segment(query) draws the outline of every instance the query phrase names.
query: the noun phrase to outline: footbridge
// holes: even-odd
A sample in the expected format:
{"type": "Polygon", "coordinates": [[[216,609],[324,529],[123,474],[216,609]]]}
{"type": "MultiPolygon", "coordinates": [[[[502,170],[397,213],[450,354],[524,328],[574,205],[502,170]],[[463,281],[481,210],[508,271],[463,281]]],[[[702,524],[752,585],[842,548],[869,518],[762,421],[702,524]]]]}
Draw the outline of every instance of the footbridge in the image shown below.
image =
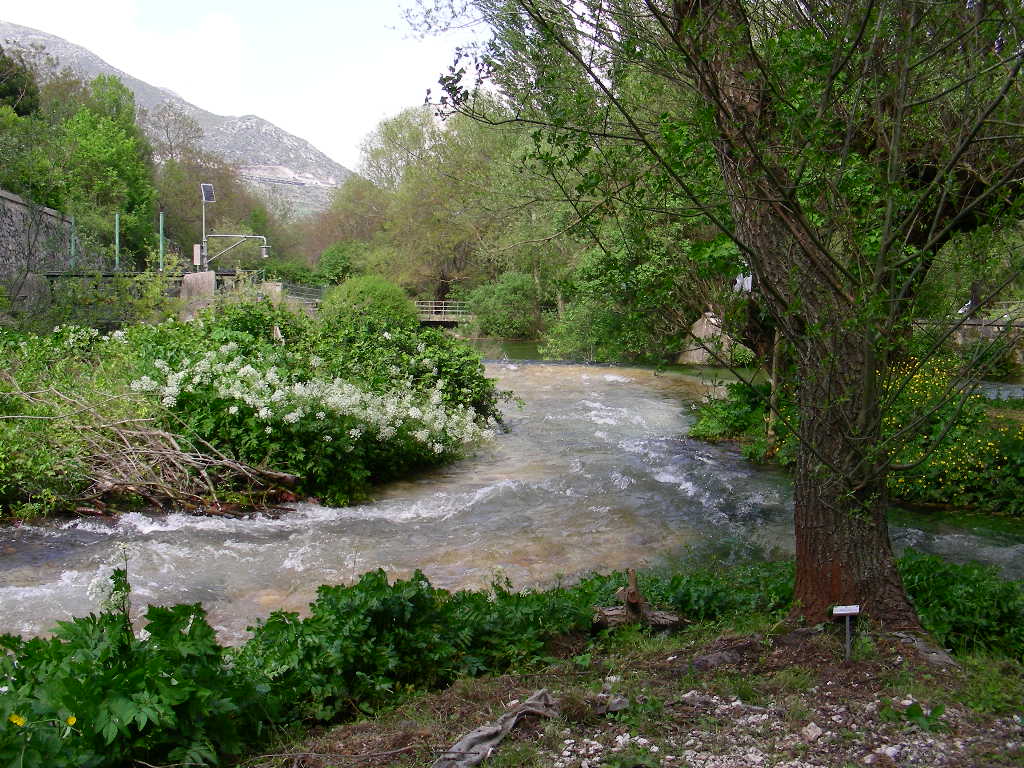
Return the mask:
{"type": "Polygon", "coordinates": [[[465,323],[471,323],[475,317],[470,313],[467,302],[461,301],[415,301],[419,322],[424,325],[453,327],[465,323]]]}
{"type": "MultiPolygon", "coordinates": [[[[422,300],[414,302],[419,322],[423,325],[453,327],[474,321],[474,317],[470,311],[466,301],[436,301],[422,300]]],[[[308,286],[289,283],[281,283],[282,293],[292,300],[307,305],[312,312],[318,307],[323,298],[325,288],[318,286],[308,286]]]]}

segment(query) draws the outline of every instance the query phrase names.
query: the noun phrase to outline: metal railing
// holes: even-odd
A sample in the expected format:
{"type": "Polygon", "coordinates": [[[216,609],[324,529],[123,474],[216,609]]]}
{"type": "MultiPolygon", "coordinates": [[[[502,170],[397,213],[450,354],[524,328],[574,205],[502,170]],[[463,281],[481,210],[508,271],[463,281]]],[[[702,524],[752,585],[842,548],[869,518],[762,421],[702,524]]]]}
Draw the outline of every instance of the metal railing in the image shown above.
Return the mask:
{"type": "Polygon", "coordinates": [[[325,290],[324,286],[314,286],[295,284],[286,282],[282,282],[282,289],[286,295],[308,303],[317,304],[322,300],[325,290]]]}
{"type": "Polygon", "coordinates": [[[461,301],[415,301],[416,309],[421,320],[446,321],[460,321],[469,320],[471,316],[467,302],[461,301]]]}

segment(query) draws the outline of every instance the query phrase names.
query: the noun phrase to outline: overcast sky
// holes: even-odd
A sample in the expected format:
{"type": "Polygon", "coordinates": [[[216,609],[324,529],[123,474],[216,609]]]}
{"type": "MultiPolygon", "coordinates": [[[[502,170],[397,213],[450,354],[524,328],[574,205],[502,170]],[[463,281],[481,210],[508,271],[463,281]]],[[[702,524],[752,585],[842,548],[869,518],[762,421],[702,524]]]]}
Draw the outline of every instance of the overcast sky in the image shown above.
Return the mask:
{"type": "Polygon", "coordinates": [[[413,0],[178,0],[172,3],[144,0],[9,0],[0,5],[0,19],[56,35],[89,49],[112,65],[155,86],[169,88],[197,106],[221,115],[255,114],[306,140],[349,169],[357,169],[360,143],[381,119],[422,102],[428,87],[437,92],[437,78],[450,65],[454,49],[467,35],[414,39],[400,11],[413,0]]]}

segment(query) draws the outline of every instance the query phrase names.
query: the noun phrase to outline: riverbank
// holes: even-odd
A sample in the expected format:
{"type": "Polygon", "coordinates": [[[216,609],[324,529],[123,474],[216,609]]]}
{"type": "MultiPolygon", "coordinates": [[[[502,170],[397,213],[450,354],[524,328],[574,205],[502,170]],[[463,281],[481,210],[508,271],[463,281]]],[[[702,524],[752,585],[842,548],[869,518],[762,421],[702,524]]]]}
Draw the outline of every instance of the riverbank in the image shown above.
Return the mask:
{"type": "MultiPolygon", "coordinates": [[[[909,360],[887,385],[889,401],[881,418],[879,445],[884,446],[886,459],[901,470],[888,471],[885,476],[888,497],[893,503],[928,508],[977,511],[996,516],[1024,518],[1024,496],[1019,492],[1024,479],[1024,421],[1019,418],[1021,399],[990,400],[975,392],[958,395],[955,361],[935,359],[930,367],[918,367],[909,360]]],[[[796,461],[798,416],[792,385],[783,386],[778,395],[778,417],[769,436],[767,412],[768,387],[735,382],[727,385],[724,396],[700,404],[690,435],[702,441],[737,441],[748,460],[789,467],[796,461]]]]}
{"type": "Polygon", "coordinates": [[[762,632],[734,632],[726,627],[696,627],[676,635],[652,635],[636,630],[623,631],[588,647],[579,642],[558,648],[563,658],[539,671],[478,679],[461,679],[445,691],[414,696],[391,711],[276,744],[273,755],[250,757],[234,764],[251,768],[354,766],[425,768],[443,755],[466,734],[513,711],[538,690],[548,690],[558,709],[553,717],[525,717],[480,765],[486,768],[813,768],[924,766],[931,768],[1004,768],[1024,763],[1024,723],[1019,712],[1024,699],[1024,679],[1019,662],[965,656],[954,666],[932,666],[902,639],[869,630],[858,634],[851,662],[844,659],[843,641],[834,628],[791,631],[777,624],[762,632]],[[604,713],[611,699],[620,710],[604,713]]]}

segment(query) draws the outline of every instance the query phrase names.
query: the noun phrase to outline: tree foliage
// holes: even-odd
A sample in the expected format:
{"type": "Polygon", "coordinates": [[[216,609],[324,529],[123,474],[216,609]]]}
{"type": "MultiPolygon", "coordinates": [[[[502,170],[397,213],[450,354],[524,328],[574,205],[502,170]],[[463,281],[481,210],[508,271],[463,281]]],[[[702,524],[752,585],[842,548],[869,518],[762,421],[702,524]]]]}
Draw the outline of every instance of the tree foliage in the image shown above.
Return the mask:
{"type": "Polygon", "coordinates": [[[121,214],[121,246],[125,255],[142,258],[152,243],[156,193],[153,184],[150,146],[136,123],[134,97],[115,77],[101,76],[86,84],[65,76],[45,82],[39,90],[39,107],[21,116],[15,111],[0,114],[0,186],[43,206],[54,208],[77,220],[77,235],[85,248],[112,257],[115,213],[121,214]]]}
{"type": "Polygon", "coordinates": [[[0,45],[0,105],[5,105],[13,109],[16,114],[23,117],[33,113],[39,108],[39,90],[35,76],[30,67],[15,54],[8,54],[0,45]]]}

